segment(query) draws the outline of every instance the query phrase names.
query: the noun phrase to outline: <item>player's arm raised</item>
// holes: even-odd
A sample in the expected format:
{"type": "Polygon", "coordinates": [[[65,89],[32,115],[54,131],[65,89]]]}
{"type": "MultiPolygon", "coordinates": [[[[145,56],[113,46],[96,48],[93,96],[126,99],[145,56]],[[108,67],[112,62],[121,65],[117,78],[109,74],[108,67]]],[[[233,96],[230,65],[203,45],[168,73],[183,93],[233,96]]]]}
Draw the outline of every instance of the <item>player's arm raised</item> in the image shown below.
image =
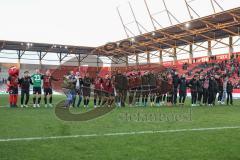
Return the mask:
{"type": "Polygon", "coordinates": [[[55,81],[59,81],[61,79],[54,78],[56,77],[51,76],[51,80],[55,81]]]}
{"type": "Polygon", "coordinates": [[[33,82],[31,78],[29,78],[31,86],[32,84],[33,86],[33,82]]]}

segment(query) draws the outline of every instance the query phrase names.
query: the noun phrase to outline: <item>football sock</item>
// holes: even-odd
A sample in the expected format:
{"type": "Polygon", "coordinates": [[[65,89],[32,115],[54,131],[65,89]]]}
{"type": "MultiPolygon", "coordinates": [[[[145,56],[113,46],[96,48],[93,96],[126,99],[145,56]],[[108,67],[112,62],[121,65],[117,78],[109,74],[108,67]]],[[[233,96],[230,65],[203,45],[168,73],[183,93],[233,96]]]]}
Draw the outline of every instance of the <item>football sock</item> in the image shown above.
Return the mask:
{"type": "Polygon", "coordinates": [[[52,96],[52,94],[49,98],[49,103],[52,104],[52,98],[53,100],[52,96]]]}
{"type": "Polygon", "coordinates": [[[38,99],[38,103],[39,105],[41,101],[41,97],[39,97],[38,99]]]}
{"type": "Polygon", "coordinates": [[[94,101],[94,105],[96,105],[97,100],[95,98],[94,101]]]}
{"type": "Polygon", "coordinates": [[[29,100],[29,94],[26,95],[25,105],[27,105],[29,100]]]}
{"type": "Polygon", "coordinates": [[[44,96],[44,100],[46,106],[47,103],[47,96],[44,96]]]}
{"type": "Polygon", "coordinates": [[[24,99],[24,94],[21,94],[21,105],[23,105],[24,99]]]}
{"type": "Polygon", "coordinates": [[[36,97],[34,97],[33,100],[33,104],[36,104],[36,97]]]}
{"type": "Polygon", "coordinates": [[[99,99],[98,104],[99,106],[101,103],[101,99],[99,99]]]}

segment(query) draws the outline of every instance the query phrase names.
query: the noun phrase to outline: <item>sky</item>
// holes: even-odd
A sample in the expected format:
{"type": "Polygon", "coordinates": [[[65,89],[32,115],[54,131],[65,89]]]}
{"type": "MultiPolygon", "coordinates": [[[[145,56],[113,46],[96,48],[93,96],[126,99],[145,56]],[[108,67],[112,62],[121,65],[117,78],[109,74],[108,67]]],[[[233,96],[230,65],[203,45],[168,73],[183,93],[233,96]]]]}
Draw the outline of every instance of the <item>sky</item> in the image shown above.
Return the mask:
{"type": "MultiPolygon", "coordinates": [[[[0,13],[1,17],[0,34],[0,39],[5,40],[35,42],[71,45],[88,46],[99,46],[109,42],[115,41],[126,38],[120,19],[116,10],[118,6],[125,24],[133,21],[128,3],[129,1],[131,3],[137,19],[141,25],[149,31],[153,30],[149,16],[143,0],[72,0],[0,0],[0,13]]],[[[189,17],[183,0],[166,0],[167,7],[181,22],[188,21],[189,17]]],[[[196,0],[190,3],[202,17],[213,13],[211,6],[210,0],[196,0]]],[[[163,10],[164,8],[161,0],[147,0],[151,13],[155,13],[163,10]]],[[[216,0],[225,10],[240,6],[240,0],[216,0]]],[[[170,25],[166,13],[162,13],[160,14],[155,14],[154,17],[156,19],[165,27],[170,25]]],[[[135,24],[131,23],[127,27],[136,35],[139,34],[135,24]]],[[[220,11],[215,4],[218,12],[220,11]]],[[[174,20],[173,23],[177,23],[174,20]]]]}
{"type": "MultiPolygon", "coordinates": [[[[0,0],[0,13],[1,17],[0,32],[0,40],[20,41],[68,45],[84,46],[97,47],[105,44],[127,38],[117,11],[118,7],[124,23],[131,32],[128,32],[129,36],[135,36],[140,34],[133,17],[129,4],[131,4],[137,20],[142,27],[140,29],[142,33],[154,31],[144,0],[0,0]]],[[[162,27],[167,27],[171,25],[163,4],[163,0],[146,0],[151,14],[162,27]]],[[[181,22],[188,22],[190,19],[184,0],[165,0],[167,9],[181,22]]],[[[214,13],[210,0],[188,0],[191,6],[201,17],[213,14],[214,13]]],[[[0,62],[17,63],[17,56],[15,51],[0,51],[0,62]]],[[[240,0],[215,0],[226,10],[231,9],[236,7],[240,7],[240,0]]],[[[21,63],[39,64],[37,53],[26,52],[22,58],[21,63]]],[[[59,63],[56,54],[47,54],[42,64],[50,64],[54,65],[59,63]]],[[[229,48],[223,48],[216,50],[212,54],[227,53],[229,48]]],[[[193,56],[206,56],[207,51],[195,51],[193,56]]],[[[190,54],[184,53],[177,57],[179,59],[188,59],[190,54]]],[[[150,60],[152,63],[159,62],[159,57],[153,56],[150,60]]],[[[168,55],[164,55],[163,61],[170,61],[173,59],[168,55]]],[[[111,63],[109,59],[100,57],[107,65],[111,63]]],[[[214,3],[216,13],[222,10],[214,3]]],[[[240,40],[238,36],[236,40],[239,50],[240,48],[240,40]]],[[[133,56],[129,58],[129,63],[135,63],[132,59],[137,58],[133,56]]],[[[139,58],[140,63],[146,63],[146,59],[139,58]]],[[[171,17],[173,25],[179,23],[171,17]]],[[[68,56],[65,61],[69,60],[75,56],[68,56]]],[[[158,29],[162,28],[155,23],[158,29]]],[[[144,53],[140,56],[147,57],[144,53]]],[[[198,16],[193,15],[195,19],[198,16]]]]}

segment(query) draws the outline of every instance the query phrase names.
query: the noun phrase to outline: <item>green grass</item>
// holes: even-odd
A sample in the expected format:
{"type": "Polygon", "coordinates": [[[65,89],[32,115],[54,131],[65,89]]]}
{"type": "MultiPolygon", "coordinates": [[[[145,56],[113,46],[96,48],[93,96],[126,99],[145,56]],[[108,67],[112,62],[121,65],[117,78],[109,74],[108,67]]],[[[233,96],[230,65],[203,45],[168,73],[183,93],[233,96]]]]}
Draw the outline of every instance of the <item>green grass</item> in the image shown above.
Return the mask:
{"type": "MultiPolygon", "coordinates": [[[[84,137],[64,139],[36,140],[32,141],[22,141],[0,142],[0,160],[11,159],[22,159],[26,160],[39,159],[71,159],[82,160],[89,159],[93,160],[120,159],[142,160],[167,159],[172,160],[183,159],[200,160],[204,159],[229,160],[233,160],[240,159],[239,151],[240,145],[240,129],[226,129],[224,130],[192,131],[186,132],[164,133],[112,136],[84,137]]],[[[217,106],[212,108],[206,107],[193,107],[191,113],[191,119],[178,120],[168,119],[156,120],[149,118],[145,119],[143,115],[163,114],[168,116],[175,115],[186,115],[190,117],[190,107],[188,105],[183,108],[177,107],[159,107],[117,108],[110,113],[102,117],[86,122],[65,122],[58,119],[54,113],[54,109],[42,107],[38,109],[28,108],[0,108],[0,139],[30,137],[39,137],[92,134],[98,134],[140,131],[155,131],[181,129],[240,126],[240,102],[236,101],[234,106],[217,106]],[[134,118],[130,119],[129,114],[133,117],[138,113],[142,115],[140,120],[134,118]],[[128,118],[124,117],[128,113],[128,118]]],[[[7,96],[0,95],[0,106],[7,106],[7,96]]],[[[54,96],[54,104],[65,98],[60,96],[54,96]]],[[[87,111],[84,109],[74,109],[71,111],[77,113],[87,111]]]]}

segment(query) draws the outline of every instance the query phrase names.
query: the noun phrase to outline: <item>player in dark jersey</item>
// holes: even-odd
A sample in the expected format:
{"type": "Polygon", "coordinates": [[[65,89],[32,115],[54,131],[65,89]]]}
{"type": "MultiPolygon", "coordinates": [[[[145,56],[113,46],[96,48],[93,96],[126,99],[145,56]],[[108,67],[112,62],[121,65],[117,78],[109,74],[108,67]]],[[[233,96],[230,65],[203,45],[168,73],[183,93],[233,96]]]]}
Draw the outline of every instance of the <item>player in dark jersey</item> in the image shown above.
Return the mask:
{"type": "Polygon", "coordinates": [[[140,106],[140,102],[141,92],[141,82],[142,84],[141,79],[141,73],[139,70],[135,76],[135,84],[134,85],[136,89],[136,93],[135,98],[136,99],[135,102],[135,106],[140,106]]]}
{"type": "Polygon", "coordinates": [[[146,108],[148,101],[148,97],[150,92],[149,85],[148,72],[145,72],[145,74],[141,76],[142,88],[142,106],[145,106],[146,108]]]}
{"type": "Polygon", "coordinates": [[[29,77],[29,72],[27,71],[24,72],[24,77],[22,77],[19,81],[19,82],[21,89],[21,105],[22,109],[24,107],[28,107],[29,95],[30,89],[30,85],[32,85],[33,84],[30,76],[29,77]],[[24,99],[26,95],[25,103],[24,104],[24,99]]]}
{"type": "Polygon", "coordinates": [[[14,67],[10,67],[8,71],[9,75],[7,82],[8,87],[7,91],[9,92],[9,99],[10,107],[17,107],[18,94],[18,90],[19,78],[18,79],[19,74],[19,70],[16,67],[12,66],[14,67]]]}
{"type": "Polygon", "coordinates": [[[94,82],[94,108],[95,108],[101,105],[102,95],[103,89],[102,91],[103,87],[102,85],[103,81],[102,78],[98,77],[97,77],[94,82]],[[97,101],[98,99],[98,103],[97,101]]]}
{"type": "Polygon", "coordinates": [[[91,91],[91,89],[92,79],[90,78],[88,73],[86,73],[86,75],[83,80],[83,90],[84,104],[85,109],[87,107],[88,109],[89,102],[91,91]]]}
{"type": "Polygon", "coordinates": [[[129,88],[128,86],[129,94],[129,106],[132,107],[132,104],[134,99],[134,95],[136,91],[136,88],[134,87],[135,83],[135,76],[133,72],[129,75],[128,76],[128,82],[129,86],[128,84],[129,88]]]}
{"type": "Polygon", "coordinates": [[[53,95],[52,86],[52,81],[58,81],[58,79],[55,79],[51,74],[50,70],[47,70],[45,75],[42,76],[43,81],[44,97],[45,106],[47,109],[48,105],[49,107],[53,107],[52,102],[52,93],[53,95]],[[49,105],[47,102],[47,98],[49,98],[49,105]]]}
{"type": "Polygon", "coordinates": [[[114,77],[114,86],[116,90],[117,102],[118,107],[125,107],[125,103],[127,94],[128,85],[128,81],[127,76],[124,75],[126,74],[122,74],[120,70],[118,70],[116,75],[114,77]]]}
{"type": "Polygon", "coordinates": [[[149,90],[150,100],[150,105],[153,106],[155,105],[156,89],[157,87],[157,78],[153,71],[150,71],[148,75],[149,90]]]}

